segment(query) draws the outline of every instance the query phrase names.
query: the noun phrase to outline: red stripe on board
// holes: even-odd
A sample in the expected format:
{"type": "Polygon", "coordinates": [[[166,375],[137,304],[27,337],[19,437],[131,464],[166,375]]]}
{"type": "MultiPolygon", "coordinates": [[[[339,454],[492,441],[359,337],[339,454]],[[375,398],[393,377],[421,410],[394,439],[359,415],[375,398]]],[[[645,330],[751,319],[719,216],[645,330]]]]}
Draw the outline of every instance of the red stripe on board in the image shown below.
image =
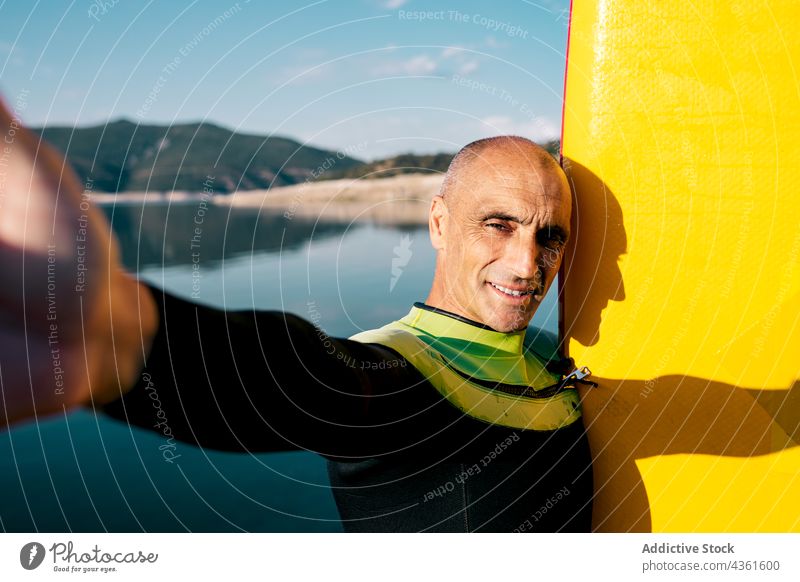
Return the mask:
{"type": "Polygon", "coordinates": [[[568,28],[568,34],[566,52],[564,78],[562,96],[562,105],[561,126],[560,137],[559,162],[563,164],[563,148],[564,126],[566,103],[567,79],[569,67],[569,59],[571,39],[571,31],[573,11],[573,4],[574,0],[570,0],[570,4],[568,28]]]}
{"type": "MultiPolygon", "coordinates": [[[[567,80],[569,65],[569,58],[571,39],[571,31],[573,11],[573,4],[574,0],[570,0],[568,31],[565,64],[564,81],[562,95],[562,108],[560,138],[559,149],[559,163],[563,168],[564,121],[565,117],[566,102],[567,80]]],[[[564,326],[565,313],[564,300],[565,268],[565,263],[562,259],[562,263],[559,270],[558,285],[558,335],[562,354],[566,357],[569,357],[564,326]]]]}

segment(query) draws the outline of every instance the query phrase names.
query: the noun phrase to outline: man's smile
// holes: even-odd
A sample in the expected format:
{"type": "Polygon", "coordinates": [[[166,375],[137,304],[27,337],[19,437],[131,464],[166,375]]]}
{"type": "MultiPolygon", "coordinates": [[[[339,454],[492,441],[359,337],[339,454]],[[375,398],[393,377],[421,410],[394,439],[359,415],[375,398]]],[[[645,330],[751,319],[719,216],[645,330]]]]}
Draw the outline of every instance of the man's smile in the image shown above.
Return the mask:
{"type": "Polygon", "coordinates": [[[523,303],[527,301],[529,297],[533,297],[534,301],[541,302],[543,293],[540,288],[531,289],[527,287],[523,287],[513,286],[515,287],[501,285],[493,282],[486,282],[493,289],[496,294],[506,300],[518,303],[523,303]]]}

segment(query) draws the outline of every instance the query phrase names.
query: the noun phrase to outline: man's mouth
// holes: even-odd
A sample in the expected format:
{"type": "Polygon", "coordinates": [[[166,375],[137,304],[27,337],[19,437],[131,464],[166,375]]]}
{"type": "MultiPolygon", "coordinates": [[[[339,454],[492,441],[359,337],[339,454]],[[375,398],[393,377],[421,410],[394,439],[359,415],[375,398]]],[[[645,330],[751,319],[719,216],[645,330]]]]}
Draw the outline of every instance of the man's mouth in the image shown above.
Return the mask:
{"type": "Polygon", "coordinates": [[[536,301],[541,301],[542,297],[542,293],[541,289],[512,288],[503,286],[489,281],[489,285],[503,296],[513,299],[522,300],[531,295],[536,301]]]}

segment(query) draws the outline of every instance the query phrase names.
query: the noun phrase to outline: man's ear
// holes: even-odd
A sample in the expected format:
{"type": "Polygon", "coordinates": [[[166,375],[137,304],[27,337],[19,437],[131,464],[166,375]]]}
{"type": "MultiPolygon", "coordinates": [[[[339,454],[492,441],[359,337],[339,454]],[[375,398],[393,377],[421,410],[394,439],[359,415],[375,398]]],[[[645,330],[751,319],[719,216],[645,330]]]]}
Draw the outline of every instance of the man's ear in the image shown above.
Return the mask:
{"type": "Polygon", "coordinates": [[[432,198],[429,216],[429,232],[432,245],[434,249],[438,251],[443,250],[445,246],[444,242],[446,225],[448,214],[448,210],[443,198],[441,195],[437,195],[432,198]]]}

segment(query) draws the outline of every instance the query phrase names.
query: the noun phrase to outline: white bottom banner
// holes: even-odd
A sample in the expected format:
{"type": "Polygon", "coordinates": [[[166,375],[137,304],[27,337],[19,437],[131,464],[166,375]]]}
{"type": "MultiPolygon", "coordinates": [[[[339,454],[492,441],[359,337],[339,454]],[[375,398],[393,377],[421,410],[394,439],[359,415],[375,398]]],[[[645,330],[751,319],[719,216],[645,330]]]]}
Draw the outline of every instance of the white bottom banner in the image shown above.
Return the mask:
{"type": "Polygon", "coordinates": [[[800,580],[800,534],[682,534],[656,535],[634,534],[532,534],[528,535],[398,534],[0,534],[0,580],[175,580],[187,576],[233,580],[322,580],[326,582],[427,581],[436,576],[459,581],[492,581],[604,579],[625,580],[728,580],[754,578],[769,580],[800,580]]]}

